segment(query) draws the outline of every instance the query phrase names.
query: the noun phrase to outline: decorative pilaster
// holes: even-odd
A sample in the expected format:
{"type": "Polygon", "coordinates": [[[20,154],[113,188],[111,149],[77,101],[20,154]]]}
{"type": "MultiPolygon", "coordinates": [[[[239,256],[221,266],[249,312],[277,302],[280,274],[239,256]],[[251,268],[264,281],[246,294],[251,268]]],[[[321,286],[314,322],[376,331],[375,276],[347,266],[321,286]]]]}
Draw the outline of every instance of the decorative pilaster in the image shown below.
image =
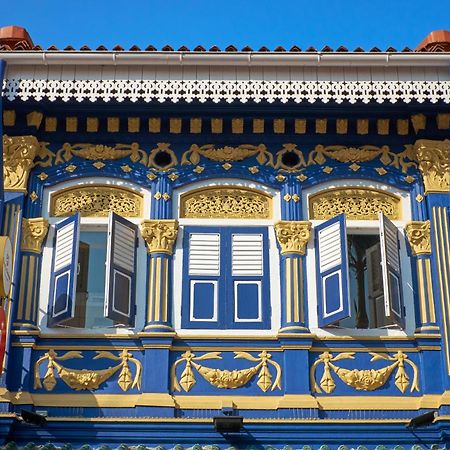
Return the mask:
{"type": "Polygon", "coordinates": [[[425,187],[425,193],[445,193],[450,192],[450,140],[441,141],[429,140],[417,140],[414,146],[415,156],[422,174],[425,187]]]}
{"type": "Polygon", "coordinates": [[[172,262],[173,248],[176,241],[178,230],[178,222],[175,220],[146,220],[141,223],[141,234],[146,243],[149,256],[148,266],[149,270],[148,276],[147,293],[146,323],[145,328],[146,331],[173,331],[171,323],[171,294],[172,262]]]}
{"type": "Polygon", "coordinates": [[[439,328],[436,321],[436,315],[433,291],[432,287],[431,266],[430,258],[431,249],[430,221],[415,221],[407,224],[405,228],[406,234],[410,245],[411,253],[415,260],[419,302],[420,320],[416,332],[423,333],[438,332],[439,328]]]}
{"type": "Polygon", "coordinates": [[[307,221],[279,221],[275,226],[275,230],[281,253],[281,293],[282,297],[281,304],[281,332],[303,332],[308,331],[307,324],[307,305],[305,301],[304,288],[304,256],[306,252],[306,247],[311,234],[311,223],[307,221]]]}
{"type": "Polygon", "coordinates": [[[15,327],[36,328],[37,322],[39,291],[41,269],[42,251],[42,245],[48,231],[48,221],[41,217],[38,218],[22,219],[21,238],[21,249],[22,253],[21,264],[20,282],[18,302],[16,312],[15,327]]]}

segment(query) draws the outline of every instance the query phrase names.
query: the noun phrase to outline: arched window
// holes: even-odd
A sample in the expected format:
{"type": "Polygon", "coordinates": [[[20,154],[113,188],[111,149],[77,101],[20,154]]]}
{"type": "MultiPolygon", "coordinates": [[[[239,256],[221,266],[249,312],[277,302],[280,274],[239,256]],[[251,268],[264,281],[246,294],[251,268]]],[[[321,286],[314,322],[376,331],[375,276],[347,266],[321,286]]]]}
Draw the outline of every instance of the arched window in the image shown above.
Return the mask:
{"type": "Polygon", "coordinates": [[[272,305],[273,295],[279,288],[279,273],[276,263],[278,259],[276,244],[270,245],[274,241],[273,220],[279,217],[278,193],[265,187],[234,180],[222,181],[200,186],[191,186],[177,193],[175,207],[180,224],[181,238],[178,243],[175,274],[179,273],[180,291],[174,298],[180,307],[180,317],[175,317],[175,325],[182,329],[269,330],[273,325],[272,305]]]}
{"type": "Polygon", "coordinates": [[[328,327],[362,329],[404,329],[413,327],[414,308],[412,302],[410,264],[406,252],[404,226],[411,216],[409,195],[402,191],[394,191],[388,186],[360,180],[348,180],[344,182],[327,183],[305,191],[304,196],[305,215],[313,222],[314,240],[309,245],[307,258],[308,274],[308,296],[310,304],[317,302],[316,307],[310,307],[310,327],[328,327]]]}
{"type": "Polygon", "coordinates": [[[86,329],[110,328],[120,326],[133,327],[135,323],[137,290],[145,289],[137,279],[136,275],[142,259],[139,254],[145,251],[139,235],[137,226],[144,216],[149,216],[149,196],[145,190],[120,180],[108,180],[100,179],[82,179],[75,182],[63,183],[47,189],[44,195],[43,214],[47,216],[51,225],[43,256],[43,272],[41,286],[41,309],[47,312],[41,321],[49,327],[66,327],[86,329]]]}

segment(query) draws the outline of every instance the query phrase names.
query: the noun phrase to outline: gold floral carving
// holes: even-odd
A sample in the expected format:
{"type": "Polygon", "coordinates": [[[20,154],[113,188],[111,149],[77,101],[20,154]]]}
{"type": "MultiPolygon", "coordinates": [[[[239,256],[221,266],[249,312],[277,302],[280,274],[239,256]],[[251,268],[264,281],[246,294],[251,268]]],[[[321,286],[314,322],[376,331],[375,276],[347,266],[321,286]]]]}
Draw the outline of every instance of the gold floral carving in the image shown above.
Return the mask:
{"type": "Polygon", "coordinates": [[[27,184],[30,171],[35,165],[46,166],[50,164],[53,153],[46,148],[46,143],[39,143],[34,136],[20,136],[10,137],[4,134],[3,139],[3,170],[4,186],[5,190],[13,191],[26,192],[27,184]],[[40,158],[40,161],[34,162],[35,158],[40,158]]]}
{"type": "Polygon", "coordinates": [[[247,384],[258,374],[257,386],[264,392],[269,390],[281,389],[281,366],[276,362],[271,360],[272,355],[264,350],[256,357],[246,352],[234,352],[234,359],[245,359],[249,361],[257,363],[255,366],[245,369],[237,370],[224,370],[216,368],[211,368],[200,365],[197,361],[216,359],[222,359],[221,352],[212,352],[197,356],[190,351],[186,351],[172,366],[171,371],[171,391],[179,391],[183,390],[189,392],[196,383],[196,379],[194,369],[210,384],[220,389],[235,389],[243,387],[247,384]],[[176,370],[177,366],[185,361],[185,367],[180,376],[180,381],[178,381],[176,370]],[[276,369],[275,381],[271,381],[273,377],[269,369],[270,365],[276,369]]]}
{"type": "Polygon", "coordinates": [[[406,232],[413,255],[431,254],[430,222],[429,220],[424,222],[418,221],[414,221],[407,224],[405,228],[406,232]]]}
{"type": "Polygon", "coordinates": [[[97,351],[94,360],[103,359],[108,359],[119,362],[116,366],[105,368],[107,369],[73,369],[65,367],[58,362],[73,359],[78,359],[83,358],[82,354],[78,351],[70,351],[60,356],[51,348],[43,357],[39,358],[35,364],[34,373],[34,389],[40,389],[44,387],[47,391],[52,391],[57,383],[56,372],[61,380],[72,389],[77,391],[86,390],[96,390],[106,381],[119,371],[118,384],[123,391],[127,391],[131,388],[135,388],[140,389],[141,385],[142,369],[142,365],[140,361],[134,358],[132,354],[126,349],[122,350],[118,356],[108,351],[97,351]],[[41,383],[40,366],[47,361],[47,369],[41,383]],[[129,363],[133,363],[135,367],[135,376],[133,378],[129,363]]]}
{"type": "Polygon", "coordinates": [[[69,216],[76,212],[80,212],[81,216],[100,217],[106,216],[112,211],[125,217],[141,217],[143,213],[143,196],[128,189],[106,186],[88,185],[90,186],[78,186],[55,193],[51,198],[51,215],[56,216],[69,216]]]}
{"type": "Polygon", "coordinates": [[[305,255],[306,246],[310,238],[311,232],[311,222],[305,221],[280,221],[275,224],[275,230],[277,239],[280,246],[282,255],[294,253],[293,254],[305,255]]]}
{"type": "Polygon", "coordinates": [[[261,144],[256,146],[248,144],[244,144],[237,147],[226,146],[221,148],[217,148],[212,144],[200,146],[194,144],[182,155],[181,164],[183,165],[192,164],[197,165],[200,161],[201,157],[217,162],[241,161],[250,157],[256,156],[256,159],[260,165],[267,165],[273,167],[273,157],[265,145],[261,144]]]}
{"type": "Polygon", "coordinates": [[[55,161],[56,165],[70,161],[75,156],[83,159],[95,161],[104,160],[116,160],[129,156],[132,162],[138,162],[144,165],[147,165],[148,159],[146,152],[140,149],[138,143],[126,144],[117,144],[113,147],[102,145],[95,145],[87,143],[75,144],[64,143],[62,148],[57,151],[55,161]]]}
{"type": "Polygon", "coordinates": [[[419,391],[418,376],[418,369],[415,363],[408,359],[407,355],[400,351],[391,356],[385,353],[376,353],[368,352],[372,357],[371,362],[382,360],[390,361],[393,363],[381,369],[348,369],[337,366],[334,363],[341,360],[348,359],[354,359],[355,352],[343,353],[333,356],[331,352],[326,351],[321,354],[311,367],[310,372],[310,378],[311,388],[313,393],[322,393],[322,390],[328,394],[332,393],[336,387],[333,377],[333,372],[343,382],[356,390],[373,391],[384,386],[395,369],[395,386],[404,394],[410,385],[410,379],[405,369],[405,365],[409,365],[413,371],[413,379],[411,385],[410,392],[419,391]],[[324,364],[324,371],[318,385],[316,381],[316,370],[319,364],[324,364]]]}
{"type": "Polygon", "coordinates": [[[275,167],[281,170],[294,172],[313,165],[324,165],[329,159],[343,163],[363,163],[377,160],[384,165],[398,169],[405,173],[411,168],[417,167],[414,155],[414,151],[411,145],[406,145],[405,150],[399,153],[391,152],[389,146],[383,146],[379,147],[370,145],[365,145],[360,147],[330,146],[317,145],[312,152],[311,151],[306,159],[302,151],[297,148],[296,144],[283,144],[283,148],[276,153],[276,162],[275,167]],[[288,152],[296,154],[298,158],[298,163],[291,167],[287,167],[282,161],[283,155],[288,152]]]}
{"type": "Polygon", "coordinates": [[[148,252],[151,253],[163,253],[171,255],[173,252],[173,247],[177,238],[178,228],[178,222],[175,220],[146,220],[141,223],[141,234],[146,243],[148,252]]]}
{"type": "Polygon", "coordinates": [[[23,251],[36,253],[40,254],[42,249],[42,244],[47,234],[49,225],[47,220],[41,217],[27,219],[23,218],[22,220],[21,241],[21,250],[23,251]]]}
{"type": "Polygon", "coordinates": [[[210,188],[202,189],[189,192],[181,196],[181,205],[180,216],[184,218],[218,218],[229,219],[233,218],[246,219],[270,219],[272,215],[272,198],[265,193],[249,189],[220,186],[216,186],[210,188]]]}
{"type": "Polygon", "coordinates": [[[397,220],[401,218],[400,202],[400,198],[386,192],[368,188],[340,188],[323,191],[309,197],[309,203],[310,219],[315,220],[325,220],[336,216],[342,213],[346,214],[347,219],[352,220],[376,220],[380,211],[391,220],[397,220]]]}
{"type": "Polygon", "coordinates": [[[450,192],[450,140],[439,141],[433,140],[417,140],[414,146],[415,153],[424,182],[425,188],[425,193],[436,192],[450,192]]]}

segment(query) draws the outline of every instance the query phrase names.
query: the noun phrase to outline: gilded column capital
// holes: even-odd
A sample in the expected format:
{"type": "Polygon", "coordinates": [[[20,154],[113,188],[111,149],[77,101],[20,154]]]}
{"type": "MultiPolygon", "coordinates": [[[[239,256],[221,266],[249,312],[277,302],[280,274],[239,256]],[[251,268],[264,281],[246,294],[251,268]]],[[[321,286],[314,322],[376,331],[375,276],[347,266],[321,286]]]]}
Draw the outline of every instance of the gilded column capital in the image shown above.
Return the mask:
{"type": "Polygon", "coordinates": [[[173,247],[177,237],[178,229],[178,220],[144,220],[141,224],[141,234],[147,245],[147,249],[149,253],[165,253],[170,255],[173,254],[173,247]]]}
{"type": "Polygon", "coordinates": [[[47,220],[41,217],[36,217],[38,218],[22,219],[21,250],[40,254],[42,250],[42,244],[47,234],[48,229],[49,225],[47,220]]]}
{"type": "Polygon", "coordinates": [[[278,242],[281,248],[281,255],[292,253],[301,255],[305,255],[306,246],[310,238],[311,222],[307,221],[280,221],[275,224],[275,230],[278,242]]]}
{"type": "Polygon", "coordinates": [[[414,221],[407,224],[405,228],[408,239],[413,255],[431,254],[430,222],[429,220],[427,221],[414,221]]]}
{"type": "Polygon", "coordinates": [[[10,137],[3,134],[3,165],[4,189],[10,191],[26,192],[27,183],[30,171],[34,164],[34,159],[39,151],[39,143],[35,136],[20,136],[10,137]]]}
{"type": "Polygon", "coordinates": [[[450,154],[450,140],[444,140],[442,141],[421,139],[415,142],[414,146],[415,154],[424,182],[425,188],[425,193],[436,192],[450,192],[450,168],[449,164],[450,154]]]}

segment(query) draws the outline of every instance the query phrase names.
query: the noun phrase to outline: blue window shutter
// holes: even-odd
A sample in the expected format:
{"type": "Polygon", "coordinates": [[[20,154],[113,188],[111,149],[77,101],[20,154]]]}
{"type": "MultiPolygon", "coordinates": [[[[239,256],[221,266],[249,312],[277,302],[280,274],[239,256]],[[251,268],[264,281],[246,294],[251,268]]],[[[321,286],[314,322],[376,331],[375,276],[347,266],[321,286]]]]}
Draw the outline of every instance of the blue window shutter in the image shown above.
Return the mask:
{"type": "Polygon", "coordinates": [[[48,326],[53,326],[61,323],[73,317],[74,316],[78,259],[79,231],[79,215],[78,213],[55,225],[55,231],[54,246],[50,284],[50,296],[48,326]]]}
{"type": "Polygon", "coordinates": [[[221,234],[221,229],[187,227],[184,234],[183,245],[184,256],[183,261],[183,292],[182,325],[186,328],[220,328],[223,317],[223,296],[221,271],[222,273],[222,243],[224,238],[221,234]]]}
{"type": "Polygon", "coordinates": [[[105,293],[105,317],[124,325],[133,326],[135,317],[136,254],[137,236],[137,226],[129,221],[116,214],[111,212],[109,216],[107,250],[106,270],[105,293]]]}
{"type": "Polygon", "coordinates": [[[268,252],[268,242],[267,229],[257,228],[244,230],[237,228],[231,231],[228,240],[230,249],[229,254],[231,261],[231,266],[228,270],[228,279],[227,283],[228,293],[227,297],[228,305],[227,317],[230,328],[262,329],[270,327],[270,298],[268,252]]]}
{"type": "Polygon", "coordinates": [[[385,314],[404,329],[405,326],[404,308],[403,304],[399,249],[398,230],[396,226],[385,216],[380,211],[379,216],[381,252],[381,261],[383,277],[383,284],[385,308],[385,314]]]}
{"type": "Polygon", "coordinates": [[[350,300],[349,295],[347,241],[346,236],[345,215],[341,214],[315,228],[317,278],[318,318],[318,323],[320,327],[329,325],[344,319],[350,315],[350,300]]]}

